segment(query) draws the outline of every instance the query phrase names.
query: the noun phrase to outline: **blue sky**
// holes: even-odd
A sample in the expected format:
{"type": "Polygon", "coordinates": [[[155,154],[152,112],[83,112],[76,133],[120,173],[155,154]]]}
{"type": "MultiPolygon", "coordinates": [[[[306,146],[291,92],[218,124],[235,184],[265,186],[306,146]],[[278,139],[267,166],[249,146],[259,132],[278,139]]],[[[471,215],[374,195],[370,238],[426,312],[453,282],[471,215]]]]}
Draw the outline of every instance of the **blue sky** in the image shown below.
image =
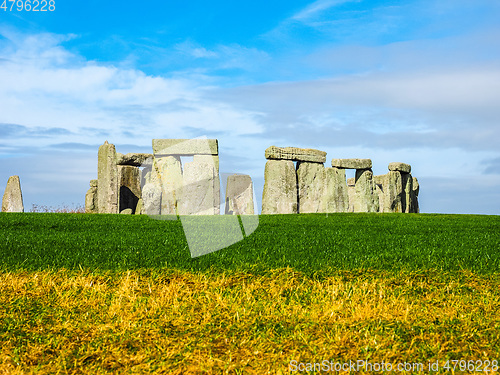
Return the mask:
{"type": "Polygon", "coordinates": [[[26,210],[33,204],[54,206],[82,204],[89,180],[96,177],[97,147],[106,140],[116,145],[119,152],[150,152],[152,138],[188,138],[204,136],[219,139],[221,172],[249,173],[254,180],[257,196],[262,194],[265,148],[271,145],[316,148],[327,151],[327,162],[333,158],[353,157],[372,158],[374,174],[386,173],[389,161],[409,162],[421,186],[420,204],[423,212],[500,214],[500,27],[500,2],[494,0],[414,1],[344,1],[340,0],[251,2],[149,1],[146,5],[128,1],[96,1],[72,2],[56,0],[54,12],[0,11],[0,189],[14,173],[20,175],[26,210]]]}

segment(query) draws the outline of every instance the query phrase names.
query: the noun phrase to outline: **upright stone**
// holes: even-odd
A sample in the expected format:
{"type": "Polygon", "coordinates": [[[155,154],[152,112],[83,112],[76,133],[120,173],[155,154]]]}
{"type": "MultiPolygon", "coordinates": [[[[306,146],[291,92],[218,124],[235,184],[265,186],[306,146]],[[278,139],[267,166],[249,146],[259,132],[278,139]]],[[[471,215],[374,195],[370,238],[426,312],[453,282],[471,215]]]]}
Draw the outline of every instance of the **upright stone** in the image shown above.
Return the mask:
{"type": "Polygon", "coordinates": [[[141,197],[138,201],[135,212],[135,215],[139,215],[144,214],[143,200],[141,197]]]}
{"type": "Polygon", "coordinates": [[[401,173],[402,180],[402,184],[404,192],[402,196],[402,212],[406,213],[410,213],[413,212],[412,201],[411,197],[413,189],[412,187],[413,179],[410,173],[401,173]]]}
{"type": "Polygon", "coordinates": [[[98,185],[97,189],[98,195],[98,213],[118,213],[118,172],[116,150],[114,144],[109,144],[107,141],[99,147],[98,154],[98,185]]]}
{"type": "Polygon", "coordinates": [[[9,177],[2,201],[2,212],[24,212],[24,208],[19,176],[16,175],[9,177]]]}
{"type": "Polygon", "coordinates": [[[135,214],[138,202],[142,195],[141,191],[140,172],[139,168],[135,166],[125,165],[118,165],[119,187],[119,212],[121,213],[125,210],[131,210],[131,214],[135,214]]]}
{"type": "Polygon", "coordinates": [[[333,168],[326,168],[325,171],[326,178],[325,189],[323,200],[323,208],[322,212],[330,213],[341,212],[348,212],[349,204],[348,188],[346,181],[345,169],[332,167],[333,168]]]}
{"type": "Polygon", "coordinates": [[[94,179],[90,181],[90,188],[87,192],[85,198],[85,212],[88,213],[98,213],[97,191],[98,182],[99,181],[94,179]]]}
{"type": "Polygon", "coordinates": [[[411,204],[413,213],[420,213],[418,200],[419,188],[419,184],[417,178],[413,177],[412,180],[412,189],[411,200],[412,204],[411,204]]]}
{"type": "Polygon", "coordinates": [[[184,164],[183,183],[178,203],[179,215],[214,215],[216,211],[214,204],[214,195],[217,190],[215,186],[216,176],[214,165],[205,163],[199,163],[194,161],[184,164]]]}
{"type": "Polygon", "coordinates": [[[227,177],[227,182],[226,189],[225,212],[226,215],[254,215],[253,189],[251,177],[247,175],[239,175],[235,174],[227,177]]]}
{"type": "Polygon", "coordinates": [[[142,210],[144,214],[149,215],[161,215],[161,206],[162,190],[160,178],[156,169],[157,168],[149,168],[144,174],[144,185],[142,189],[142,210]]]}
{"type": "Polygon", "coordinates": [[[378,196],[379,200],[379,212],[385,212],[386,207],[385,198],[386,197],[384,189],[385,184],[385,180],[387,177],[387,175],[376,175],[378,176],[373,176],[376,192],[378,196]]]}
{"type": "Polygon", "coordinates": [[[375,185],[373,179],[373,173],[371,169],[357,169],[356,172],[355,183],[355,187],[354,212],[379,212],[379,200],[376,191],[375,185]]]}
{"type": "Polygon", "coordinates": [[[325,169],[323,163],[304,162],[300,160],[297,164],[297,177],[298,199],[297,209],[298,213],[319,213],[324,211],[324,198],[326,179],[325,169]]]}
{"type": "Polygon", "coordinates": [[[350,185],[350,183],[347,187],[348,196],[348,200],[349,204],[348,203],[348,208],[347,212],[353,213],[356,199],[356,194],[355,185],[350,185]]]}
{"type": "Polygon", "coordinates": [[[265,178],[262,203],[262,214],[288,214],[297,213],[297,176],[293,161],[289,160],[267,160],[265,168],[265,178]]]}
{"type": "Polygon", "coordinates": [[[162,191],[161,206],[161,215],[177,215],[177,208],[180,191],[183,183],[181,161],[179,156],[165,156],[156,158],[154,164],[160,178],[162,191]]]}
{"type": "Polygon", "coordinates": [[[219,163],[219,155],[193,155],[193,162],[198,163],[204,163],[213,165],[215,174],[214,181],[214,201],[215,215],[219,215],[220,213],[221,196],[220,187],[219,163]]]}
{"type": "Polygon", "coordinates": [[[384,180],[383,188],[384,194],[384,203],[383,212],[394,212],[399,213],[403,212],[403,194],[404,194],[402,177],[401,172],[397,171],[389,171],[384,180]]]}

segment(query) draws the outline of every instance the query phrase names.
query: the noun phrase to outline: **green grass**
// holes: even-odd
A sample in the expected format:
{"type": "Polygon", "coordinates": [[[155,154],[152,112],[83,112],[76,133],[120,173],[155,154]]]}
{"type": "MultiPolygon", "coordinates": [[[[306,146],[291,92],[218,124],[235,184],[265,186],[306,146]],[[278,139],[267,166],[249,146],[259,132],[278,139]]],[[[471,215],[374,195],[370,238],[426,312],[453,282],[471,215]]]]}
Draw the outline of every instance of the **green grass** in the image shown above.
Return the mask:
{"type": "MultiPolygon", "coordinates": [[[[192,259],[180,220],[154,220],[146,216],[96,215],[53,213],[0,214],[0,374],[97,374],[163,373],[171,374],[289,374],[291,361],[304,362],[367,360],[373,363],[426,363],[438,360],[443,374],[445,361],[499,361],[500,355],[500,216],[401,214],[261,215],[258,229],[242,241],[216,252],[192,259]]],[[[200,231],[207,232],[207,217],[200,219],[200,231]]],[[[231,219],[217,216],[214,221],[231,219]]]]}
{"type": "Polygon", "coordinates": [[[287,267],[308,275],[325,276],[336,270],[374,269],[387,271],[418,270],[458,271],[466,270],[489,275],[500,270],[500,216],[412,214],[356,214],[272,215],[259,217],[260,224],[256,231],[242,241],[216,252],[192,260],[180,220],[155,220],[145,216],[97,215],[41,213],[7,214],[0,214],[0,269],[7,271],[18,270],[77,269],[81,268],[91,270],[176,269],[195,272],[213,270],[261,273],[287,267]]]}

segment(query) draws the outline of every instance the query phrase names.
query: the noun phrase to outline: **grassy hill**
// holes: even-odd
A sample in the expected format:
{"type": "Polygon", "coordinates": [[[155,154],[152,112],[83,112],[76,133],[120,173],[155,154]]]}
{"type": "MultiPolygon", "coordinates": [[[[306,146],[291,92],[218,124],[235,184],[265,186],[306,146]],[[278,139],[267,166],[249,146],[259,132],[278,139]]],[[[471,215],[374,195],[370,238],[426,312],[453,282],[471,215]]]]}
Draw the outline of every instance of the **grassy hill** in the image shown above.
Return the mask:
{"type": "MultiPolygon", "coordinates": [[[[259,227],[247,238],[224,249],[192,260],[180,220],[154,220],[146,216],[99,215],[31,213],[27,214],[0,214],[0,236],[3,240],[0,250],[0,267],[4,269],[77,269],[124,270],[144,268],[154,269],[169,268],[204,272],[209,269],[261,272],[286,267],[308,274],[326,274],[338,269],[417,270],[432,269],[450,271],[465,269],[480,273],[497,272],[500,268],[500,216],[407,214],[351,214],[271,215],[259,216],[259,227]]],[[[206,217],[200,220],[200,231],[205,230],[206,220],[211,219],[206,217]]]]}
{"type": "Polygon", "coordinates": [[[181,222],[177,220],[156,220],[143,216],[32,213],[28,214],[0,214],[0,374],[52,373],[85,374],[106,373],[231,374],[335,373],[336,369],[354,362],[356,371],[362,373],[373,372],[383,364],[403,373],[438,373],[467,371],[497,372],[500,355],[500,216],[403,214],[261,215],[259,227],[245,239],[225,249],[192,259],[181,222]]]}

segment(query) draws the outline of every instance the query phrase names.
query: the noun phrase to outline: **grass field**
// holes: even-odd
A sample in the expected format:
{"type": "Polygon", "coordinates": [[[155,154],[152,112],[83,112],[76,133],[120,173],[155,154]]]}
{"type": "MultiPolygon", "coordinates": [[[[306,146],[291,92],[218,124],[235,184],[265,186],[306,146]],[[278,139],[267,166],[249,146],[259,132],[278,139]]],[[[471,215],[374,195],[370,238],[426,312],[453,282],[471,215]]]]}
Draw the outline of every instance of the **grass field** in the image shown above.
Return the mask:
{"type": "Polygon", "coordinates": [[[29,214],[0,214],[0,373],[207,373],[287,373],[309,363],[323,363],[322,369],[333,369],[333,363],[364,360],[366,366],[382,363],[414,365],[412,373],[428,373],[429,361],[439,361],[440,374],[446,372],[445,365],[456,370],[465,364],[487,373],[495,369],[493,360],[500,360],[500,216],[397,214],[278,215],[261,217],[258,229],[245,240],[219,251],[192,260],[180,221],[161,221],[142,216],[33,213],[29,214]]]}

